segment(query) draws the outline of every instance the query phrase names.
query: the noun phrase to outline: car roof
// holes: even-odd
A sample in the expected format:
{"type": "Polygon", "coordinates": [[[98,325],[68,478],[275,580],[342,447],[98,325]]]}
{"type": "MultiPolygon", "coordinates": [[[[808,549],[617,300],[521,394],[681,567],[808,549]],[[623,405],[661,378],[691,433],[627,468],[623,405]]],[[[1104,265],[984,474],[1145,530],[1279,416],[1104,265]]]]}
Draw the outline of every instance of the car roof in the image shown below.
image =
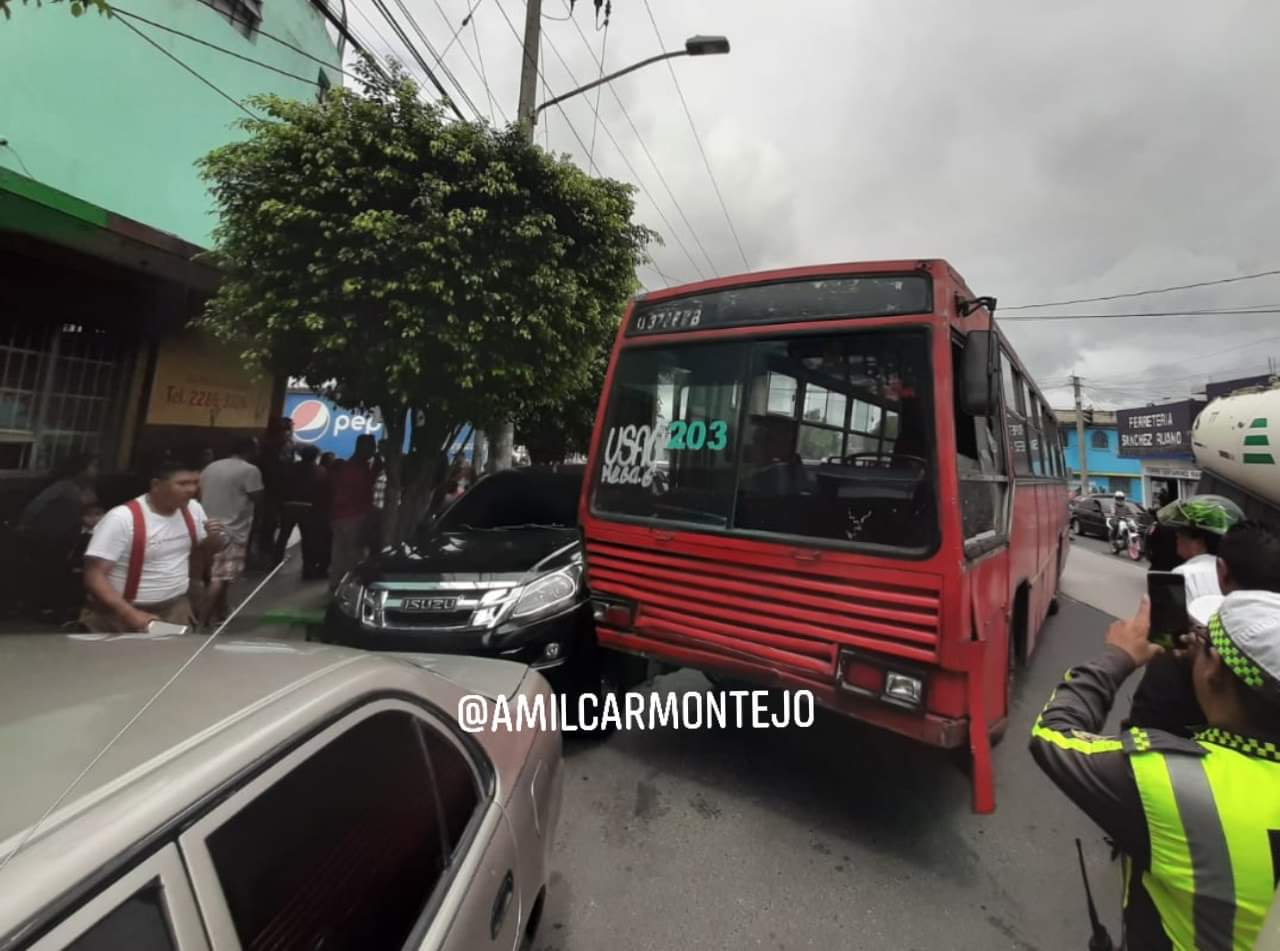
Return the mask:
{"type": "MultiPolygon", "coordinates": [[[[6,636],[0,642],[0,772],[6,777],[5,795],[0,798],[0,859],[17,843],[13,839],[39,821],[64,791],[207,639],[196,635],[167,637],[45,634],[6,636]]],[[[516,689],[524,674],[518,665],[478,658],[376,654],[308,642],[227,639],[210,645],[94,766],[63,804],[64,808],[196,741],[276,701],[302,705],[303,686],[320,686],[334,695],[381,672],[403,680],[407,672],[423,690],[438,685],[442,700],[461,685],[491,695],[516,689]]]]}

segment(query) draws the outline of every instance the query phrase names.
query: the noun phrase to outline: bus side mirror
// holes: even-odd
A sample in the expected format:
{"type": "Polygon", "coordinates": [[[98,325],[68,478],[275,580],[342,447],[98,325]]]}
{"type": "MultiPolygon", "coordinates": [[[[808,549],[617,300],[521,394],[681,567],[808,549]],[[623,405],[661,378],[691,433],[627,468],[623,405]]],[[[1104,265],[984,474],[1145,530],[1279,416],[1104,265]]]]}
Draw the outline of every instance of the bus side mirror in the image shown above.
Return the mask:
{"type": "Polygon", "coordinates": [[[998,379],[999,369],[997,344],[992,331],[974,330],[968,333],[963,350],[960,371],[960,407],[965,414],[976,417],[994,416],[997,412],[999,388],[998,379]]]}

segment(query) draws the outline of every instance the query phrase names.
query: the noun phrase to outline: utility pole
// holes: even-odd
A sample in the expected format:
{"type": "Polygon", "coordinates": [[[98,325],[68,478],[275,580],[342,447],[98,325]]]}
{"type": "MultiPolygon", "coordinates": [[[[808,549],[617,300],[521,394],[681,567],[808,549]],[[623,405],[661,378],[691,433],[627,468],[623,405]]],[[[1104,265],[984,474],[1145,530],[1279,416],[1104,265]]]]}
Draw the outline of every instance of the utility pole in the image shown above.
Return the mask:
{"type": "MultiPolygon", "coordinates": [[[[532,145],[534,134],[536,99],[539,74],[538,67],[541,21],[541,0],[527,0],[522,64],[517,115],[517,122],[526,141],[532,145]]],[[[514,448],[514,422],[509,419],[494,428],[488,435],[488,456],[486,471],[491,472],[511,468],[514,448]]]]}
{"type": "Polygon", "coordinates": [[[1081,491],[1081,496],[1089,495],[1088,471],[1085,438],[1084,412],[1082,402],[1081,381],[1077,375],[1073,375],[1071,379],[1073,384],[1076,423],[1081,491]]]}

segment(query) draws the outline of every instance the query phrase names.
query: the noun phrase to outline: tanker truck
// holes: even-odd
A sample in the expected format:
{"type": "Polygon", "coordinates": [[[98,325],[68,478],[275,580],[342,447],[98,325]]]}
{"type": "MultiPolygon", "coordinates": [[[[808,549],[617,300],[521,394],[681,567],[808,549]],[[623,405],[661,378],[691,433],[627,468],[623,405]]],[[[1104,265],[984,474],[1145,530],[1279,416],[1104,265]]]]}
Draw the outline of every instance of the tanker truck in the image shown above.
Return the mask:
{"type": "Polygon", "coordinates": [[[1280,533],[1280,380],[1273,379],[1270,386],[1243,389],[1209,403],[1197,416],[1191,433],[1194,456],[1202,475],[1197,491],[1225,496],[1238,504],[1249,519],[1260,521],[1280,533]]]}

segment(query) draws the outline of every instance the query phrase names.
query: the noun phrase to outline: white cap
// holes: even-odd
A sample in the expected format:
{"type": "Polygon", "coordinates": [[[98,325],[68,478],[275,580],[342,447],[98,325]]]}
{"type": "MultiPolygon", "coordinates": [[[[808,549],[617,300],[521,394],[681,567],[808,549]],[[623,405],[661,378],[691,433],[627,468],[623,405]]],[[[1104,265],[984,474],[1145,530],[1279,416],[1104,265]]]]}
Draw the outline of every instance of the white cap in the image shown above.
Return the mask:
{"type": "Polygon", "coordinates": [[[1257,688],[1267,687],[1274,689],[1280,686],[1280,593],[1265,591],[1247,590],[1233,592],[1225,598],[1217,614],[1209,626],[1211,640],[1228,665],[1250,686],[1257,688]]]}

